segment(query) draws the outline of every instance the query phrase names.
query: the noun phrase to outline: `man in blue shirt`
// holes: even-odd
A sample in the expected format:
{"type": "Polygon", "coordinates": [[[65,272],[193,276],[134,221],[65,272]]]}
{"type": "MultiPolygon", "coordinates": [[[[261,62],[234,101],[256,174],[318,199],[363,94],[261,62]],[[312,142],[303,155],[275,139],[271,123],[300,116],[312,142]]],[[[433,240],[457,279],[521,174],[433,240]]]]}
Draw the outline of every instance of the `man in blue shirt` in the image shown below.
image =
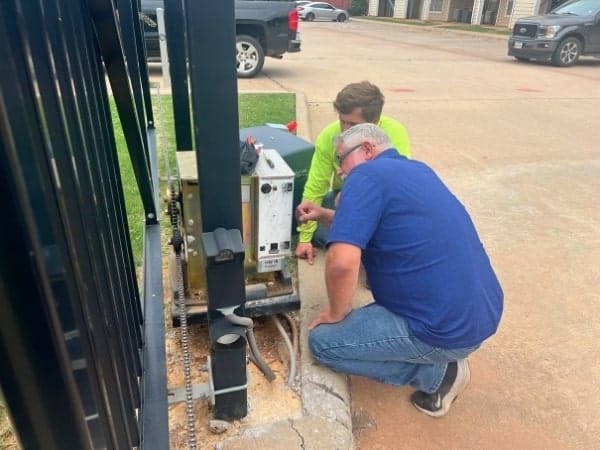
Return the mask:
{"type": "Polygon", "coordinates": [[[359,124],[336,137],[335,146],[341,174],[346,176],[336,212],[308,202],[301,202],[296,213],[300,223],[315,219],[330,225],[325,273],[329,302],[310,325],[309,345],[315,359],[336,371],[368,377],[392,385],[411,385],[417,389],[410,399],[419,410],[433,417],[445,416],[456,397],[465,389],[471,377],[466,357],[479,347],[484,340],[496,332],[503,309],[503,292],[466,209],[427,165],[400,155],[392,147],[387,135],[374,124],[359,124]],[[362,260],[375,302],[353,311],[352,300],[362,260]]]}

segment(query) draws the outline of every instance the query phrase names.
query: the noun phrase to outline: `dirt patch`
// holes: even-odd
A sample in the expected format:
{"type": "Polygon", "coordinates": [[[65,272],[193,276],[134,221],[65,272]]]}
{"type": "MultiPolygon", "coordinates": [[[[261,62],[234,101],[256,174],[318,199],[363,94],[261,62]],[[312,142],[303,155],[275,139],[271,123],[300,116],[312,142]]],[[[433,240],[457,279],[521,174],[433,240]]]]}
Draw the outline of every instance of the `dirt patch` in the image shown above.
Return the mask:
{"type": "MultiPolygon", "coordinates": [[[[270,383],[253,363],[249,363],[248,368],[249,385],[248,390],[248,415],[243,419],[231,422],[228,429],[220,434],[213,433],[208,426],[213,417],[211,401],[206,398],[196,399],[194,405],[196,437],[198,448],[205,449],[214,448],[216,443],[228,437],[233,436],[248,428],[291,418],[298,418],[302,415],[300,395],[295,386],[288,387],[290,353],[271,316],[254,319],[255,325],[254,332],[259,352],[277,377],[270,383]]],[[[207,325],[189,325],[189,337],[192,366],[192,380],[194,384],[207,383],[208,375],[204,368],[209,354],[208,331],[207,325]]],[[[167,366],[167,381],[169,389],[184,387],[184,376],[180,332],[180,328],[171,326],[171,321],[167,319],[166,344],[167,366]]],[[[188,449],[186,404],[183,402],[169,405],[170,450],[188,449]]],[[[284,318],[280,322],[291,339],[291,329],[284,318]]],[[[170,302],[170,293],[164,297],[170,302]]],[[[165,310],[172,310],[169,304],[165,310]]],[[[293,313],[289,316],[296,321],[293,313]]],[[[294,355],[297,361],[299,355],[294,355]]]]}

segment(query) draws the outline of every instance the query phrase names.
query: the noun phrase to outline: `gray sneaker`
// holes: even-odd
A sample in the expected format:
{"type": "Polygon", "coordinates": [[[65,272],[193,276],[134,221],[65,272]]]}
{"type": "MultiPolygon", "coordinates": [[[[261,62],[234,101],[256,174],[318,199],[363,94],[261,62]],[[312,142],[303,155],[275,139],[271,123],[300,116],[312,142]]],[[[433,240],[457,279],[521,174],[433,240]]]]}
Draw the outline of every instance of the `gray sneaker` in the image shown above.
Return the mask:
{"type": "Polygon", "coordinates": [[[411,396],[411,402],[417,409],[426,414],[433,417],[441,417],[447,414],[452,404],[458,396],[466,387],[470,379],[470,370],[466,358],[455,362],[449,362],[444,378],[437,391],[430,394],[420,391],[415,391],[411,396]]]}

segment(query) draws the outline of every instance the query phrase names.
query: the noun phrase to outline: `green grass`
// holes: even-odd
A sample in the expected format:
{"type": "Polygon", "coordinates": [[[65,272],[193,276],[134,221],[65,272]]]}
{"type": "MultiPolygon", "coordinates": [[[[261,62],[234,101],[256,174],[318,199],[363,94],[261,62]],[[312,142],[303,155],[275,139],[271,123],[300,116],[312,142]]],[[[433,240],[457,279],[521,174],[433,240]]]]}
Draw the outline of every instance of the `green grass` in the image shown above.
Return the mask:
{"type": "Polygon", "coordinates": [[[406,25],[421,26],[432,26],[440,24],[436,21],[421,20],[419,19],[402,19],[391,17],[366,16],[360,18],[371,21],[388,22],[402,24],[406,25]]]}
{"type": "Polygon", "coordinates": [[[440,25],[435,27],[437,28],[466,31],[472,32],[492,34],[503,35],[507,36],[511,34],[511,30],[497,27],[486,26],[478,25],[456,24],[449,24],[447,25],[440,25]]]}
{"type": "Polygon", "coordinates": [[[16,450],[19,448],[16,441],[8,416],[8,413],[1,394],[0,392],[0,450],[16,450]]]}
{"type": "Polygon", "coordinates": [[[389,17],[377,17],[369,16],[360,18],[363,19],[374,21],[397,23],[398,24],[424,27],[428,27],[446,29],[466,31],[478,33],[482,33],[502,35],[511,35],[511,30],[506,28],[482,25],[474,25],[463,23],[459,23],[413,19],[404,19],[389,17]]]}
{"type": "Polygon", "coordinates": [[[262,125],[266,123],[276,123],[285,124],[295,119],[295,96],[292,94],[243,94],[239,96],[239,124],[240,128],[262,125]]]}

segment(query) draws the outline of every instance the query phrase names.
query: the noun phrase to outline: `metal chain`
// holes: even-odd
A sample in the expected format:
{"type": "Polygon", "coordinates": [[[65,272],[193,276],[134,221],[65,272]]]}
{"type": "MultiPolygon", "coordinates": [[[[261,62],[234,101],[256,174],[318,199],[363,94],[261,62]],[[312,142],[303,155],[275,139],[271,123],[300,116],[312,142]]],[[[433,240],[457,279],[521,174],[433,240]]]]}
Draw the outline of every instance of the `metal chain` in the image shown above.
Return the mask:
{"type": "Polygon", "coordinates": [[[187,322],[187,313],[186,308],[183,275],[183,267],[181,255],[183,248],[183,239],[178,224],[178,214],[177,200],[178,196],[173,182],[169,180],[170,197],[169,212],[171,224],[173,228],[172,243],[175,254],[175,260],[177,276],[177,301],[180,325],[180,331],[184,372],[187,424],[188,444],[189,450],[196,450],[197,446],[195,428],[195,416],[193,406],[193,392],[191,374],[191,363],[187,322]]]}

